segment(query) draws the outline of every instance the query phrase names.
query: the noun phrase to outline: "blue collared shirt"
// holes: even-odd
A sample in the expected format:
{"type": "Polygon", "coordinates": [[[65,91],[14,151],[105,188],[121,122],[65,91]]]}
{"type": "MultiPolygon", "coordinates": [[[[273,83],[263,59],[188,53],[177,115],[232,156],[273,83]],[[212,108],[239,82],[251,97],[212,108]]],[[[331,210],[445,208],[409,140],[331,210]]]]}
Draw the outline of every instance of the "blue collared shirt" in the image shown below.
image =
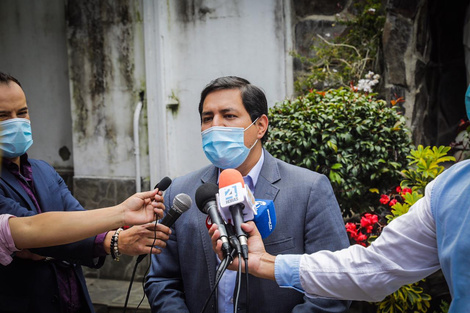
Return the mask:
{"type": "Polygon", "coordinates": [[[275,263],[275,277],[276,281],[280,287],[285,288],[291,288],[301,292],[304,292],[301,285],[299,272],[300,266],[300,260],[302,255],[298,254],[299,255],[280,255],[276,256],[275,263]]]}

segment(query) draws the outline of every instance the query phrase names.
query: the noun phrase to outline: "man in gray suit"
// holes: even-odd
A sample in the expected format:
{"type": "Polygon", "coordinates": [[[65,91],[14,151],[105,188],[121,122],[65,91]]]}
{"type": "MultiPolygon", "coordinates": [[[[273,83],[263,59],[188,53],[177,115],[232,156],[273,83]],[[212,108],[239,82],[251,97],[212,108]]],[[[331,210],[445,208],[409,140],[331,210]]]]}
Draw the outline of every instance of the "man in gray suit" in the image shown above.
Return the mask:
{"type": "MultiPolygon", "coordinates": [[[[245,185],[249,186],[256,199],[274,200],[277,220],[276,229],[264,241],[267,250],[271,255],[312,253],[321,250],[338,250],[349,246],[340,210],[328,179],[323,175],[285,163],[275,158],[263,149],[262,142],[267,138],[268,122],[268,110],[266,97],[260,89],[242,78],[230,76],[215,79],[202,91],[199,106],[203,148],[206,155],[212,164],[199,170],[175,179],[165,195],[166,206],[179,193],[183,192],[194,198],[196,189],[204,183],[217,183],[220,170],[235,167],[244,177],[245,185]]],[[[207,216],[194,206],[177,220],[165,250],[156,257],[152,257],[152,267],[145,285],[145,290],[153,312],[200,312],[214,285],[218,260],[212,248],[206,225],[207,216]]],[[[243,277],[238,308],[239,312],[344,312],[348,310],[349,302],[306,297],[295,291],[278,287],[277,283],[249,276],[249,300],[245,297],[246,282],[243,277]]],[[[235,272],[226,271],[217,289],[217,295],[204,312],[233,312],[233,293],[236,279],[235,272]]]]}

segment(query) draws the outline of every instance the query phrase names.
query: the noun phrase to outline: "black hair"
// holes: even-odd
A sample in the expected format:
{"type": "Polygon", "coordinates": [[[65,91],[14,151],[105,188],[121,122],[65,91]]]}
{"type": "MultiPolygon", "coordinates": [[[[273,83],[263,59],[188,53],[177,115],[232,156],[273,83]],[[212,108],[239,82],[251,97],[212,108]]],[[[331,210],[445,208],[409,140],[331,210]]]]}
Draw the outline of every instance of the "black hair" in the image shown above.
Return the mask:
{"type": "MultiPolygon", "coordinates": [[[[215,91],[230,89],[236,89],[240,90],[243,105],[249,114],[252,122],[263,115],[263,114],[268,115],[268,108],[266,96],[260,88],[251,84],[248,80],[234,76],[227,76],[225,77],[220,77],[210,82],[201,93],[201,96],[199,104],[199,112],[202,122],[202,116],[203,104],[207,95],[215,91]]],[[[261,140],[263,142],[267,141],[268,128],[261,140]]]]}
{"type": "Polygon", "coordinates": [[[14,77],[8,74],[4,73],[0,71],[0,84],[4,84],[8,85],[11,82],[13,82],[17,84],[21,87],[22,87],[20,82],[14,77]]]}

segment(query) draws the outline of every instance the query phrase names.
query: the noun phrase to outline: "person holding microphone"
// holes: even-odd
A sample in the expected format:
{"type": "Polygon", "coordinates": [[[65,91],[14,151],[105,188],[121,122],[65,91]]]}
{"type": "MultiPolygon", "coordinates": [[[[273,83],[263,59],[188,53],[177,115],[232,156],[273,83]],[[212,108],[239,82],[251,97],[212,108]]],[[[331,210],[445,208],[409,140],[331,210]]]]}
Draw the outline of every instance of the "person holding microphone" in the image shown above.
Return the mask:
{"type": "MultiPolygon", "coordinates": [[[[338,251],[320,251],[310,254],[287,254],[275,256],[267,253],[260,235],[253,222],[244,223],[241,228],[248,233],[249,260],[249,273],[258,277],[275,281],[280,287],[291,288],[304,293],[309,297],[322,297],[348,300],[371,301],[379,301],[403,286],[423,279],[442,268],[452,296],[449,312],[470,312],[470,272],[468,271],[470,250],[470,212],[468,204],[470,200],[470,159],[456,163],[426,186],[425,195],[410,208],[409,212],[395,219],[383,229],[382,234],[367,248],[357,244],[338,251]]],[[[220,236],[217,225],[213,225],[209,231],[214,251],[222,258],[220,236]]],[[[238,262],[237,258],[228,268],[236,269],[238,262]]]]}
{"type": "MultiPolygon", "coordinates": [[[[100,233],[112,229],[116,229],[123,226],[139,225],[151,222],[162,217],[163,213],[163,200],[157,189],[135,194],[120,204],[112,207],[84,211],[64,212],[48,212],[32,216],[15,218],[12,214],[0,214],[0,264],[5,266],[12,262],[12,254],[23,249],[37,248],[71,243],[100,233]]],[[[158,224],[155,242],[157,253],[161,252],[160,248],[164,248],[171,232],[168,227],[158,224]]]]}

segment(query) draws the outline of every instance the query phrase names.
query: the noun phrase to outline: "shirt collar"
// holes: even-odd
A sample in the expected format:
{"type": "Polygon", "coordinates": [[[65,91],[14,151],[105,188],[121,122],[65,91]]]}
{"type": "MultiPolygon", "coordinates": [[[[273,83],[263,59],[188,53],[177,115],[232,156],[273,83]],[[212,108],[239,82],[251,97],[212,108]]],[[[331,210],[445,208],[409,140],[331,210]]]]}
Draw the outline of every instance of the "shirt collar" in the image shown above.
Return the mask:
{"type": "MultiPolygon", "coordinates": [[[[255,165],[250,171],[244,178],[247,176],[249,176],[253,184],[253,189],[257,187],[256,186],[262,167],[264,162],[264,149],[262,149],[262,152],[260,157],[258,161],[255,165]]],[[[219,167],[218,172],[218,177],[221,177],[220,176],[221,169],[219,167]]],[[[253,195],[254,194],[254,190],[252,190],[253,195]]],[[[217,184],[218,182],[218,178],[217,179],[217,184]]]]}
{"type": "MultiPolygon", "coordinates": [[[[8,169],[11,170],[20,170],[16,164],[11,161],[11,159],[7,158],[2,158],[3,165],[8,169]]],[[[25,167],[25,166],[29,167],[31,166],[28,160],[28,156],[26,152],[25,154],[21,155],[20,158],[20,164],[21,168],[25,167]]]]}

